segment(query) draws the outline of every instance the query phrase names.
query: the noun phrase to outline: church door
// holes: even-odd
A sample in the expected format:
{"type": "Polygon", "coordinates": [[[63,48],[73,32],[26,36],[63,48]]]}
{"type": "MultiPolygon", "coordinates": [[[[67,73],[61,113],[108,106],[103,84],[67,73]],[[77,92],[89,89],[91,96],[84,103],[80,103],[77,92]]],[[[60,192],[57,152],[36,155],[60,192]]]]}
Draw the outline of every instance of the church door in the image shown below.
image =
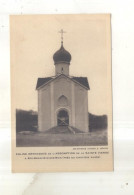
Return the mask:
{"type": "Polygon", "coordinates": [[[60,110],[57,116],[57,122],[58,126],[68,126],[69,124],[69,117],[68,112],[64,110],[60,110]]]}

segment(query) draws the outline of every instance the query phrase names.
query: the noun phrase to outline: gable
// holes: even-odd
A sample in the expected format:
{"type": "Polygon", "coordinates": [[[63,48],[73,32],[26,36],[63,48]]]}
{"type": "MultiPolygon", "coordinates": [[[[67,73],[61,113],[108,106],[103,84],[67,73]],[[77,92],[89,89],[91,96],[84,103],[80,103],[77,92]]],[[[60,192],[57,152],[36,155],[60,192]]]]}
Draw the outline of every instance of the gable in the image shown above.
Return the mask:
{"type": "Polygon", "coordinates": [[[47,84],[47,83],[57,79],[62,76],[63,77],[70,79],[72,81],[77,82],[75,83],[79,84],[85,88],[90,89],[88,82],[88,81],[87,77],[69,77],[63,74],[61,74],[55,77],[52,77],[38,78],[36,88],[37,89],[47,84]]]}

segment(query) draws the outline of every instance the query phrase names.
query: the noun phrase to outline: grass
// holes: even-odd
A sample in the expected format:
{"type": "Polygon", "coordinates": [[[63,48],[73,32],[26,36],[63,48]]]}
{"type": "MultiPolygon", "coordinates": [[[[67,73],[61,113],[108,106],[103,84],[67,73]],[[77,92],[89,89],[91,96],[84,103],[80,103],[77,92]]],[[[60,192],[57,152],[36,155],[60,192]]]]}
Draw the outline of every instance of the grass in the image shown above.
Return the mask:
{"type": "Polygon", "coordinates": [[[26,132],[24,131],[16,134],[16,146],[19,147],[45,147],[64,146],[96,146],[107,145],[107,131],[106,129],[100,130],[92,130],[92,132],[88,133],[75,133],[77,134],[69,133],[66,134],[62,133],[52,134],[41,132],[32,132],[30,131],[26,132]]]}

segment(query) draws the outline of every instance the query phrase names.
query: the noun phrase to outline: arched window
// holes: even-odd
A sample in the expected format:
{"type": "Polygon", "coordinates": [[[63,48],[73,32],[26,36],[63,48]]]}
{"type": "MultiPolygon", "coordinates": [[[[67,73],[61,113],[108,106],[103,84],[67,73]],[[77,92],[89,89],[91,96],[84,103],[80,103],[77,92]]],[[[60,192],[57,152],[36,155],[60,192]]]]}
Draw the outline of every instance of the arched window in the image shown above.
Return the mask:
{"type": "Polygon", "coordinates": [[[63,106],[67,106],[68,105],[68,101],[67,97],[66,97],[63,95],[59,97],[58,101],[58,105],[63,106]]]}

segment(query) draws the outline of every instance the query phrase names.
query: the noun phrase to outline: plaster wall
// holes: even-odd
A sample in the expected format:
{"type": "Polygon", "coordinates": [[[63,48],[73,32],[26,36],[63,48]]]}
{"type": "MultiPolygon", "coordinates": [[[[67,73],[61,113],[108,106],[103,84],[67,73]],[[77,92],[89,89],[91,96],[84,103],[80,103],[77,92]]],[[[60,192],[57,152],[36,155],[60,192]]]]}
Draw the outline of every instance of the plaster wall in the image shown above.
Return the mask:
{"type": "Polygon", "coordinates": [[[49,129],[50,128],[51,128],[51,101],[50,85],[46,85],[45,87],[41,88],[38,92],[38,130],[40,131],[44,131],[49,129]]]}
{"type": "Polygon", "coordinates": [[[56,64],[55,67],[55,75],[61,74],[62,73],[66,75],[69,75],[69,64],[63,63],[58,63],[60,64],[56,64]]]}

